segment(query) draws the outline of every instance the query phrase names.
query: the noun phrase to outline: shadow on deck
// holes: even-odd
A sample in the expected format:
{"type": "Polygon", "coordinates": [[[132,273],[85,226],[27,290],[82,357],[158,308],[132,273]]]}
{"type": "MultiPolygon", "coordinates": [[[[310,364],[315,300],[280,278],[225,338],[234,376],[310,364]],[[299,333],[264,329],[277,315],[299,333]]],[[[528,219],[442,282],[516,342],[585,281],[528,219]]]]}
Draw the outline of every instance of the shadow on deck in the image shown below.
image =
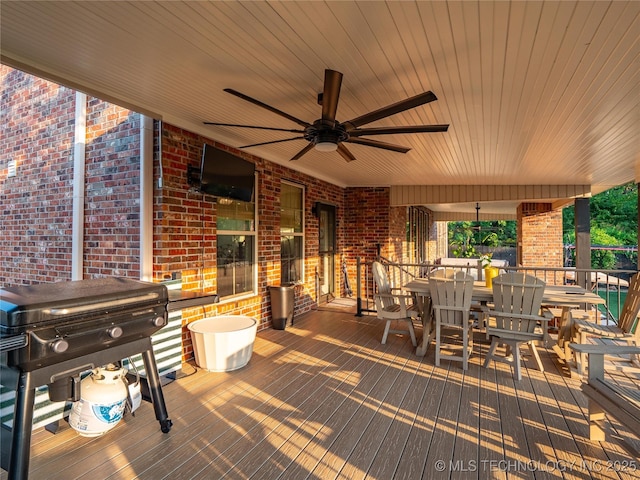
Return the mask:
{"type": "Polygon", "coordinates": [[[432,347],[424,358],[417,357],[407,337],[391,336],[386,345],[379,344],[384,324],[372,316],[355,317],[349,303],[329,305],[295,319],[294,327],[259,332],[250,364],[235,372],[213,373],[198,370],[163,387],[173,429],[167,434],[162,434],[148,402],[101,438],[83,438],[67,427],[55,435],[42,430],[33,433],[30,477],[34,479],[156,479],[229,478],[273,479],[332,478],[412,479],[467,478],[638,478],[639,458],[621,446],[628,434],[621,425],[607,423],[607,443],[589,442],[585,400],[578,380],[572,379],[551,351],[540,350],[546,371],[542,374],[527,356],[522,381],[516,382],[507,364],[481,368],[489,344],[478,334],[468,372],[457,362],[445,361],[436,369],[432,347]]]}

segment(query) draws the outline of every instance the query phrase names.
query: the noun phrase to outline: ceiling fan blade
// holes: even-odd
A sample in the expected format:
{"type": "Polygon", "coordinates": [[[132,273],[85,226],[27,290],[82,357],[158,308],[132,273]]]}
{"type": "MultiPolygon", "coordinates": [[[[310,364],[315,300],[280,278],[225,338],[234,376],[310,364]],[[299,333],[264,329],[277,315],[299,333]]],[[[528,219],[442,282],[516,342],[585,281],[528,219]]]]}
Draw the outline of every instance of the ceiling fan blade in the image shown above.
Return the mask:
{"type": "Polygon", "coordinates": [[[394,115],[403,111],[414,108],[427,103],[437,100],[437,97],[430,91],[428,91],[423,93],[366,114],[343,123],[347,126],[347,130],[358,127],[389,116],[394,115]]]}
{"type": "Polygon", "coordinates": [[[294,161],[299,159],[308,152],[312,149],[313,149],[314,145],[313,143],[310,143],[306,146],[300,151],[290,159],[290,161],[294,161]]]}
{"type": "Polygon", "coordinates": [[[213,122],[203,122],[203,124],[208,125],[219,126],[236,127],[243,128],[258,129],[276,131],[281,131],[295,133],[304,133],[304,130],[296,129],[288,129],[267,127],[236,124],[223,123],[213,122]]]}
{"type": "Polygon", "coordinates": [[[245,145],[238,147],[239,148],[246,148],[264,145],[279,143],[291,141],[295,140],[304,139],[304,137],[292,137],[294,138],[283,139],[265,142],[262,142],[253,144],[245,145]]]}
{"type": "Polygon", "coordinates": [[[370,139],[354,138],[350,138],[345,142],[364,145],[379,148],[398,152],[402,153],[406,153],[411,150],[410,148],[379,141],[370,139]]]}
{"type": "Polygon", "coordinates": [[[356,160],[356,158],[341,142],[338,146],[337,150],[340,155],[348,162],[350,162],[356,160]]]}
{"type": "Polygon", "coordinates": [[[236,96],[244,100],[259,106],[279,115],[284,117],[304,127],[311,125],[309,123],[299,119],[266,104],[260,101],[241,93],[227,87],[224,91],[231,94],[236,96]]]}
{"type": "Polygon", "coordinates": [[[325,72],[324,87],[322,101],[322,120],[333,123],[335,120],[341,85],[343,74],[339,72],[327,69],[325,72]]]}
{"type": "Polygon", "coordinates": [[[366,128],[362,129],[356,129],[348,131],[349,137],[357,137],[365,135],[379,135],[396,134],[419,133],[447,132],[449,125],[445,124],[441,125],[421,125],[417,126],[395,127],[366,128]]]}

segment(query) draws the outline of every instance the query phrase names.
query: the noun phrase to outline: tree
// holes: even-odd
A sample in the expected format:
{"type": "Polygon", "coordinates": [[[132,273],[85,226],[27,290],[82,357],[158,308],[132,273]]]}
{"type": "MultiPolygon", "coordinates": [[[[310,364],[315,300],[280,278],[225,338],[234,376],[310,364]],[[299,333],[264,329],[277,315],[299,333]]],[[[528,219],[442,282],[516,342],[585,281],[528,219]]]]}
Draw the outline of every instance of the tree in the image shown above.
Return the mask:
{"type": "Polygon", "coordinates": [[[452,248],[452,252],[455,257],[477,257],[479,254],[476,247],[481,246],[494,248],[501,246],[515,246],[516,240],[516,221],[490,221],[474,222],[464,221],[462,222],[450,222],[448,230],[449,242],[452,248]]]}
{"type": "MultiPolygon", "coordinates": [[[[635,184],[629,183],[608,190],[592,197],[590,203],[591,228],[591,245],[610,246],[638,246],[638,189],[635,184]]],[[[516,221],[467,222],[450,222],[448,232],[453,255],[457,257],[475,257],[479,255],[477,248],[481,246],[494,248],[501,246],[516,246],[516,221]]],[[[563,240],[566,245],[575,244],[575,213],[574,206],[563,208],[563,240]]],[[[611,250],[593,249],[591,255],[593,268],[612,269],[616,264],[616,256],[611,250]]],[[[630,262],[637,264],[637,252],[626,252],[622,253],[630,262]]],[[[569,253],[573,258],[574,252],[569,253]]]]}
{"type": "MultiPolygon", "coordinates": [[[[638,189],[632,182],[608,190],[592,197],[590,204],[590,224],[591,244],[602,246],[629,246],[638,244],[638,228],[637,224],[638,216],[638,189]]],[[[575,244],[575,208],[571,206],[563,209],[563,239],[565,244],[575,244]]],[[[592,249],[591,253],[592,267],[597,268],[610,269],[615,267],[616,259],[612,251],[592,249]]],[[[637,252],[624,252],[623,254],[632,262],[637,264],[637,252]]]]}

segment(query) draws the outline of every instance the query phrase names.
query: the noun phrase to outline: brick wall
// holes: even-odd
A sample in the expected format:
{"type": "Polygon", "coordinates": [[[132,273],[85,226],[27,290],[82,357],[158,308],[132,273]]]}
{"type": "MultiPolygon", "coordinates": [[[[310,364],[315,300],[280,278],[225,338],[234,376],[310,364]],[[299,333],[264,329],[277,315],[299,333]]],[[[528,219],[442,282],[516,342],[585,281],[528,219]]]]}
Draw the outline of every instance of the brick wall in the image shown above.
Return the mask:
{"type": "MultiPolygon", "coordinates": [[[[2,206],[2,230],[3,240],[0,253],[0,284],[26,284],[70,280],[72,263],[72,236],[74,143],[76,96],[75,91],[4,66],[0,66],[0,77],[3,87],[3,105],[0,126],[0,186],[2,206]],[[8,163],[12,159],[16,164],[16,176],[8,178],[8,163]]],[[[139,115],[94,98],[87,98],[86,166],[85,171],[85,210],[84,277],[125,276],[138,278],[139,269],[139,115]]]]}
{"type": "Polygon", "coordinates": [[[85,169],[85,211],[84,266],[85,278],[114,276],[140,278],[140,218],[140,152],[139,147],[140,115],[122,108],[94,98],[88,98],[85,169]]]}
{"type": "Polygon", "coordinates": [[[563,264],[562,219],[562,213],[561,209],[553,210],[551,204],[541,203],[522,203],[517,210],[517,236],[518,240],[517,257],[518,264],[527,267],[544,267],[561,268],[563,264]]]}
{"type": "MultiPolygon", "coordinates": [[[[183,343],[185,360],[191,356],[192,348],[190,334],[186,326],[190,322],[206,317],[225,314],[247,315],[260,320],[259,330],[271,326],[270,301],[267,286],[280,284],[280,196],[281,182],[285,179],[305,187],[305,275],[304,284],[296,288],[295,316],[309,311],[316,302],[315,271],[318,266],[318,221],[311,208],[318,200],[336,206],[339,227],[337,252],[341,251],[344,244],[344,194],[343,189],[274,163],[266,161],[247,152],[232,148],[168,124],[162,124],[162,188],[155,187],[154,250],[154,275],[157,281],[181,276],[183,289],[208,292],[216,292],[216,203],[213,197],[203,195],[187,184],[187,165],[199,168],[203,144],[207,143],[226,150],[256,164],[258,175],[257,199],[258,207],[258,294],[245,298],[183,311],[183,343]]],[[[159,162],[155,166],[154,178],[161,176],[159,162]]],[[[336,269],[336,285],[340,285],[340,270],[336,269]]]]}
{"type": "Polygon", "coordinates": [[[2,84],[2,104],[0,120],[0,200],[2,211],[0,254],[0,284],[26,284],[64,280],[69,279],[71,268],[72,164],[69,160],[72,154],[74,130],[74,93],[69,89],[0,65],[0,80],[2,84]],[[15,161],[16,175],[8,179],[8,164],[15,161]]]}
{"type": "Polygon", "coordinates": [[[389,188],[383,187],[366,187],[362,188],[346,188],[345,193],[345,205],[346,209],[344,222],[347,227],[345,234],[346,253],[349,258],[361,257],[363,261],[369,262],[374,260],[377,255],[379,246],[382,255],[386,256],[390,252],[387,240],[389,235],[390,217],[389,188]]]}

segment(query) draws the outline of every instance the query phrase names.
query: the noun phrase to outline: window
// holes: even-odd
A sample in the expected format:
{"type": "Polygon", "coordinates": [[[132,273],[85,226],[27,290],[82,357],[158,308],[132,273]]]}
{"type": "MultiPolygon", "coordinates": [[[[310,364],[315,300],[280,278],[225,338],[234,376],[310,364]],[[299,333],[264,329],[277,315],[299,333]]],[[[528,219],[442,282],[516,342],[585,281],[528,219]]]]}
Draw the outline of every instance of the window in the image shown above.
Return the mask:
{"type": "Polygon", "coordinates": [[[303,268],[304,262],[304,191],[303,187],[284,182],[283,181],[281,191],[281,284],[284,284],[303,281],[304,276],[303,268]]]}
{"type": "Polygon", "coordinates": [[[429,238],[429,214],[423,209],[419,207],[409,207],[408,212],[407,233],[406,237],[407,243],[407,248],[406,257],[410,263],[422,263],[428,261],[428,253],[427,249],[429,238]]]}
{"type": "Polygon", "coordinates": [[[255,203],[238,201],[219,197],[217,205],[217,293],[222,298],[255,292],[257,271],[256,266],[256,216],[255,203]]]}

